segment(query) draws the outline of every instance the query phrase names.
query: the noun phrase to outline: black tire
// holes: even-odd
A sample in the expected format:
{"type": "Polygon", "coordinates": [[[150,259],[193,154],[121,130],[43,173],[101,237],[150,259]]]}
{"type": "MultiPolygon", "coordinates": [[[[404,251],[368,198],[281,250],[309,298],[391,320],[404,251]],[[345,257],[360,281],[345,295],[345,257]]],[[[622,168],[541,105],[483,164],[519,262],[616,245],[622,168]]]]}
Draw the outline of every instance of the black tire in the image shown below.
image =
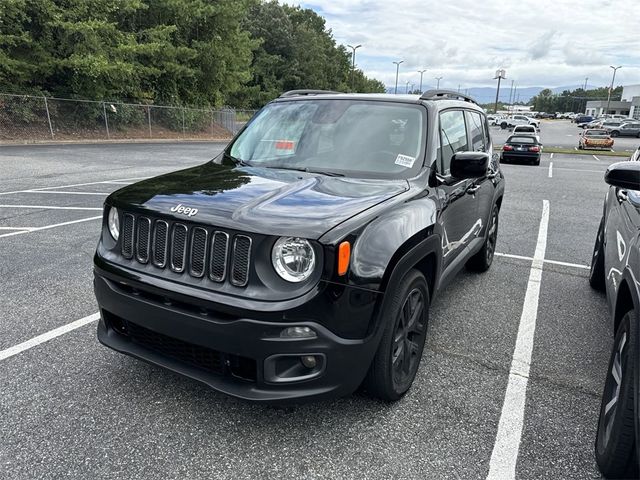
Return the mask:
{"type": "Polygon", "coordinates": [[[389,296],[385,302],[381,321],[385,322],[382,338],[363,384],[364,389],[372,396],[385,401],[395,401],[401,398],[410,388],[415,378],[420,363],[425,342],[428,325],[428,311],[430,299],[428,286],[424,276],[418,270],[410,270],[396,286],[385,294],[389,296]]]}
{"type": "Polygon", "coordinates": [[[598,229],[594,245],[589,276],[589,280],[590,286],[596,290],[603,291],[605,290],[605,277],[604,254],[604,217],[602,217],[598,229]]]}
{"type": "Polygon", "coordinates": [[[507,122],[502,122],[500,125],[501,129],[503,129],[503,130],[507,128],[508,126],[507,122]]]}
{"type": "Polygon", "coordinates": [[[635,355],[638,355],[636,340],[635,312],[633,310],[626,313],[621,320],[616,334],[607,372],[602,398],[595,445],[595,455],[598,466],[603,475],[609,478],[638,478],[638,468],[635,445],[634,382],[635,355]]]}
{"type": "Polygon", "coordinates": [[[613,131],[610,133],[611,137],[615,137],[614,138],[619,136],[619,132],[617,131],[613,131]]]}
{"type": "Polygon", "coordinates": [[[584,149],[583,148],[582,144],[578,144],[578,149],[580,150],[584,149]]]}
{"type": "Polygon", "coordinates": [[[482,247],[467,263],[467,268],[477,272],[486,272],[490,267],[494,257],[498,231],[499,221],[499,209],[497,205],[494,205],[489,221],[487,235],[482,247]]]}

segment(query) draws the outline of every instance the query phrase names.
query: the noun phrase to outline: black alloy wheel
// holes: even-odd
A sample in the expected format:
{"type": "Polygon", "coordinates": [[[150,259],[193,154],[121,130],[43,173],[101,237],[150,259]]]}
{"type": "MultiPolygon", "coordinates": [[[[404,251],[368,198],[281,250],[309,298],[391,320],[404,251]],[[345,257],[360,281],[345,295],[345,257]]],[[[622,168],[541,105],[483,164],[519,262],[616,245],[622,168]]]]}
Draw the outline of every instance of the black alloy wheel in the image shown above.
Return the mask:
{"type": "Polygon", "coordinates": [[[589,275],[589,280],[590,286],[596,290],[603,291],[605,290],[605,276],[604,253],[604,217],[602,217],[598,229],[594,245],[589,275]]]}
{"type": "Polygon", "coordinates": [[[410,388],[418,371],[426,338],[428,325],[429,289],[426,279],[420,271],[412,269],[398,282],[388,288],[380,320],[383,324],[382,338],[362,386],[372,396],[387,401],[395,401],[401,398],[410,388]]]}
{"type": "Polygon", "coordinates": [[[467,264],[468,268],[474,271],[481,272],[487,271],[490,267],[494,258],[499,224],[499,209],[497,205],[494,205],[489,222],[487,235],[484,243],[480,251],[470,258],[467,264]]]}
{"type": "Polygon", "coordinates": [[[635,356],[638,355],[636,340],[636,316],[633,310],[626,313],[621,320],[614,340],[614,344],[608,365],[601,405],[595,445],[595,454],[597,463],[601,472],[608,478],[638,478],[638,465],[635,446],[634,381],[635,356]]]}

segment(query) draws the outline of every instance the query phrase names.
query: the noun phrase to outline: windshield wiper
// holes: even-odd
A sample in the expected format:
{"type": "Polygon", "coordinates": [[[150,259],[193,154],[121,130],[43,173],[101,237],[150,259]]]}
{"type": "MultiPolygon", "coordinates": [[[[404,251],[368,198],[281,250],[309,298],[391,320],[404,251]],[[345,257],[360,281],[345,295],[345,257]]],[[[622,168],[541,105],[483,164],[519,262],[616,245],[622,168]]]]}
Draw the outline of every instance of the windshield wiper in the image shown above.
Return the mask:
{"type": "Polygon", "coordinates": [[[229,154],[225,154],[228,158],[232,160],[236,165],[243,166],[253,166],[252,164],[244,160],[234,157],[229,154]]]}
{"type": "Polygon", "coordinates": [[[308,173],[319,174],[332,177],[344,177],[344,174],[330,171],[313,170],[306,167],[285,167],[271,166],[266,168],[272,168],[288,170],[293,170],[308,173]]]}

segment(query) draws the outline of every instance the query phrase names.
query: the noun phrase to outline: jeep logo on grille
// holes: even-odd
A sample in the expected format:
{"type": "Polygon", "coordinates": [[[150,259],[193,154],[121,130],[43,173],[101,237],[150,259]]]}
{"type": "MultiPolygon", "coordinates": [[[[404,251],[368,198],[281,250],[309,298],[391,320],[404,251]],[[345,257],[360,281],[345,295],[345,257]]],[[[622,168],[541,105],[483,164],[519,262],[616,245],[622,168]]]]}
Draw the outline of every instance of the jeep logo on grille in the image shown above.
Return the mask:
{"type": "Polygon", "coordinates": [[[198,209],[197,208],[187,207],[181,204],[178,204],[170,209],[171,212],[173,212],[186,215],[190,217],[194,216],[198,213],[198,209]]]}

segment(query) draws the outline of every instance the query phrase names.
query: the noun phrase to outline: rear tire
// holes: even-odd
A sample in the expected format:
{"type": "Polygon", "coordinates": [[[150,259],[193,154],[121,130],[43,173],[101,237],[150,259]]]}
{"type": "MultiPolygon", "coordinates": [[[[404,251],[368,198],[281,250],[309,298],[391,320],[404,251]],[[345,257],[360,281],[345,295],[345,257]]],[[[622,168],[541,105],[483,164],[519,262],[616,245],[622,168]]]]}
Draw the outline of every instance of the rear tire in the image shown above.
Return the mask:
{"type": "Polygon", "coordinates": [[[598,229],[594,246],[589,276],[589,282],[591,287],[596,290],[601,291],[605,291],[605,277],[604,254],[604,217],[602,217],[598,229]]]}
{"type": "Polygon", "coordinates": [[[501,129],[507,129],[508,125],[507,122],[502,122],[500,125],[501,129]]]}
{"type": "Polygon", "coordinates": [[[470,258],[466,266],[471,270],[478,272],[486,272],[490,267],[494,257],[498,231],[499,217],[498,218],[499,210],[498,205],[494,205],[489,222],[487,236],[480,251],[470,258]]]}
{"type": "Polygon", "coordinates": [[[417,270],[411,269],[396,286],[387,291],[388,297],[383,308],[381,321],[384,322],[384,330],[379,346],[363,384],[364,389],[372,396],[385,401],[395,401],[401,398],[410,388],[415,378],[421,359],[428,326],[429,290],[425,277],[417,270]]]}
{"type": "Polygon", "coordinates": [[[598,466],[602,474],[609,478],[638,478],[638,468],[635,445],[634,382],[635,355],[638,355],[636,340],[635,312],[631,310],[625,314],[621,320],[616,334],[607,372],[602,398],[595,445],[595,455],[598,466]]]}
{"type": "Polygon", "coordinates": [[[615,131],[612,131],[610,135],[612,136],[610,137],[614,137],[614,138],[619,136],[619,132],[615,131]]]}

